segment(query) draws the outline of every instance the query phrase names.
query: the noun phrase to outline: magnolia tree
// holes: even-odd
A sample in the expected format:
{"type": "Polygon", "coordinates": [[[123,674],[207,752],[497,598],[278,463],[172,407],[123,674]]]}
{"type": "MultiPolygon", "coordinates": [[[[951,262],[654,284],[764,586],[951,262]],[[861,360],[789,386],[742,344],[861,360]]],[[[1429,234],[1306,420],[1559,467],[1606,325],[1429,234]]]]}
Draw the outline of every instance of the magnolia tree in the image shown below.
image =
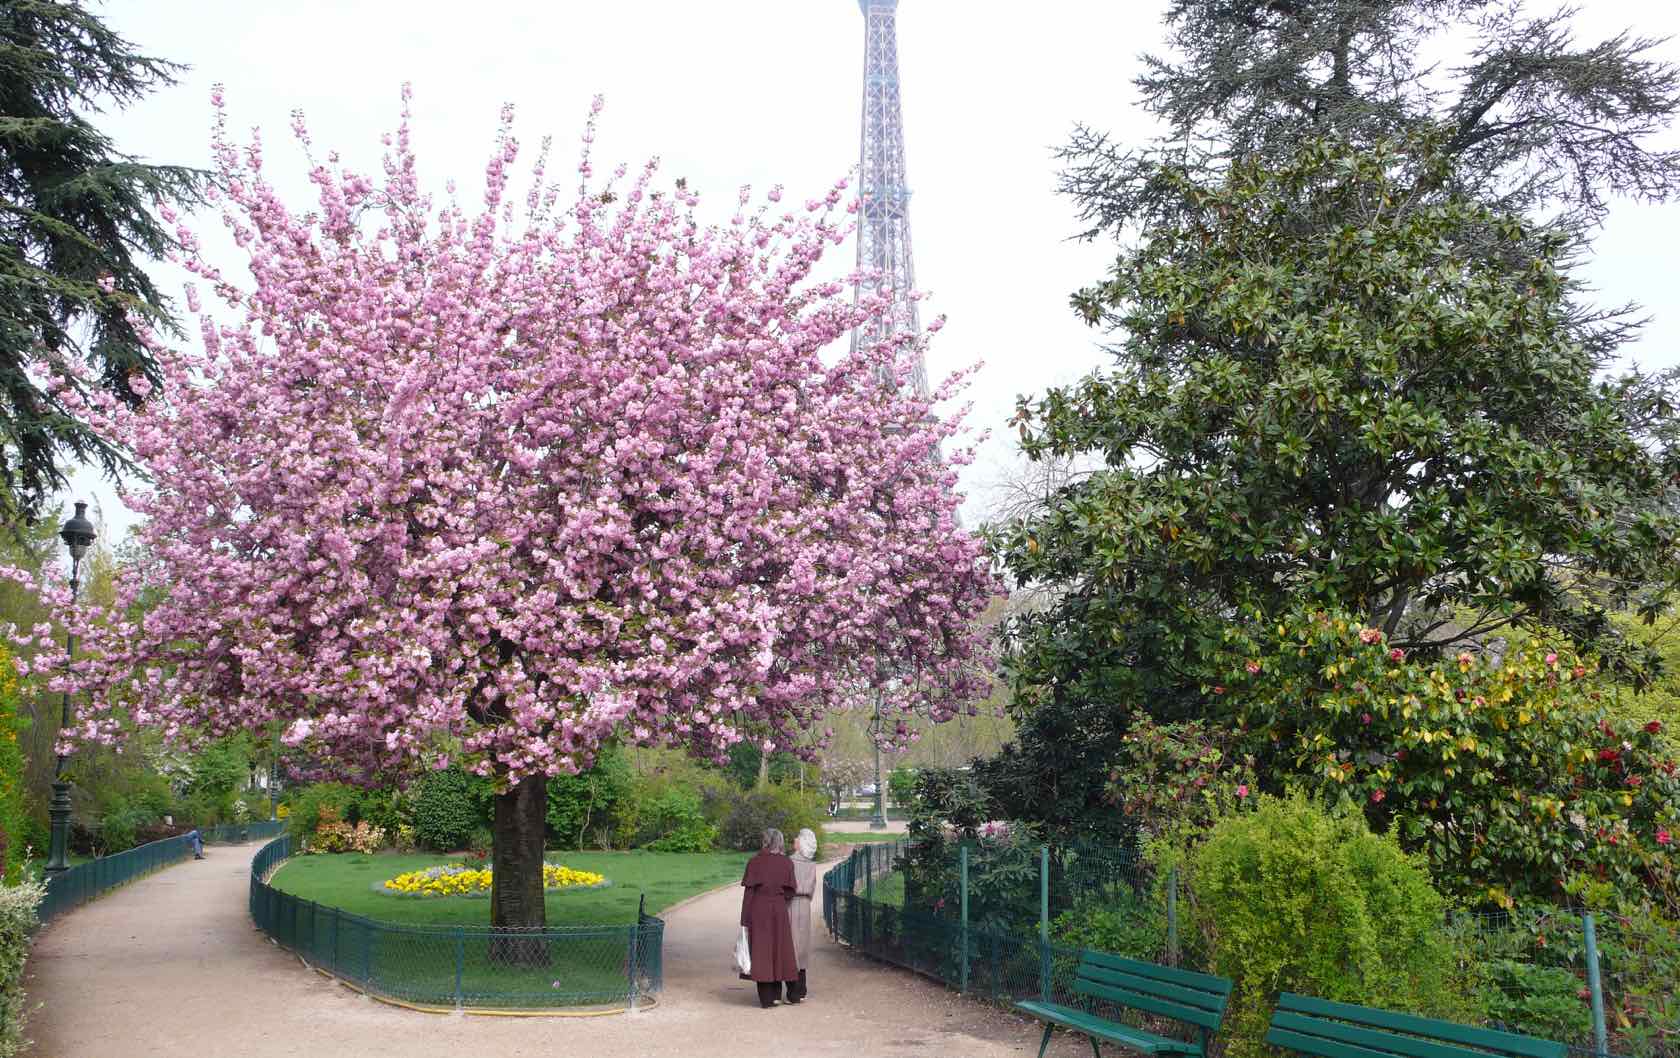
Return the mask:
{"type": "Polygon", "coordinates": [[[575,195],[563,195],[545,176],[546,147],[524,195],[509,186],[518,150],[507,111],[475,211],[423,195],[405,115],[378,176],[353,172],[332,156],[309,173],[319,198],[306,213],[285,202],[265,173],[262,147],[229,142],[219,97],[215,151],[224,221],[251,259],[248,290],[215,270],[183,227],[184,263],[210,284],[227,311],[203,315],[199,350],[151,342],[166,385],[137,411],[107,402],[86,409],[149,472],[149,489],[128,494],[144,559],[122,570],[114,608],[69,610],[62,586],[49,586],[85,646],[71,668],[40,641],[34,667],[83,701],[70,741],[115,740],[131,725],[158,725],[177,738],[279,728],[295,751],[357,781],[460,761],[495,780],[493,926],[540,926],[545,777],[586,768],[603,740],[679,746],[713,759],[746,736],[780,749],[800,746],[828,708],[886,689],[893,708],[945,718],[986,692],[976,620],[994,589],[978,542],[958,528],[952,462],[940,453],[958,427],[930,413],[961,386],[955,376],[928,400],[880,379],[907,378],[916,338],[900,337],[846,353],[842,337],[890,311],[878,298],[851,303],[847,284],[813,279],[820,254],[849,228],[844,184],[799,209],[752,203],[746,191],[729,225],[702,227],[685,184],[655,190],[655,166],[592,183],[587,130],[575,195]]]}

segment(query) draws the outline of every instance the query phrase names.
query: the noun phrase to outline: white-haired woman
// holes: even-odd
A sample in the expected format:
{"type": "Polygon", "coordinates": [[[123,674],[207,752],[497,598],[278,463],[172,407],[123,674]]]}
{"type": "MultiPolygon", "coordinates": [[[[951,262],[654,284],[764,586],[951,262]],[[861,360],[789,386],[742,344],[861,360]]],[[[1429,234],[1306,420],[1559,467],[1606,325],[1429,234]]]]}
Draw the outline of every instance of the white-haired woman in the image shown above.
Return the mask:
{"type": "Polygon", "coordinates": [[[811,947],[811,910],[819,873],[815,858],[818,846],[815,833],[809,829],[803,829],[797,834],[792,862],[795,878],[795,895],[789,902],[789,912],[798,969],[798,981],[788,985],[788,1001],[795,1004],[808,996],[808,958],[811,947]]]}
{"type": "Polygon", "coordinates": [[[747,929],[751,968],[749,973],[741,976],[756,982],[760,1007],[771,1008],[782,995],[784,983],[789,988],[788,1002],[799,1002],[792,994],[798,983],[799,972],[787,905],[797,891],[793,863],[784,853],[785,839],[779,830],[772,828],[764,831],[761,851],[749,861],[742,883],[744,888],[741,923],[747,929]]]}

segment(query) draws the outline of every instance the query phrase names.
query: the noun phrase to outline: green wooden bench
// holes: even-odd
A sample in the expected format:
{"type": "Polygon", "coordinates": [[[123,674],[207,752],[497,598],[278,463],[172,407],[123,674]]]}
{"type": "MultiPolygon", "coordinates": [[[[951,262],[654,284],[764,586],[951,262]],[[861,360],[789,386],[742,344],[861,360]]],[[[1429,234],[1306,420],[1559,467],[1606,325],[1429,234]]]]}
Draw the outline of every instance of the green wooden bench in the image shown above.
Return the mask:
{"type": "Polygon", "coordinates": [[[1038,1058],[1042,1058],[1056,1025],[1089,1037],[1094,1054],[1100,1058],[1099,1038],[1148,1055],[1206,1055],[1208,1041],[1220,1026],[1232,987],[1231,980],[1087,950],[1080,958],[1072,991],[1089,1001],[1102,1000],[1114,1005],[1192,1025],[1200,1032],[1198,1043],[1163,1036],[1108,1019],[1081,1008],[1038,1000],[1018,1002],[1015,1007],[1047,1023],[1038,1058]]]}
{"type": "Polygon", "coordinates": [[[1565,1044],[1523,1035],[1287,993],[1280,995],[1265,1041],[1270,1045],[1321,1058],[1565,1058],[1568,1049],[1565,1044]]]}

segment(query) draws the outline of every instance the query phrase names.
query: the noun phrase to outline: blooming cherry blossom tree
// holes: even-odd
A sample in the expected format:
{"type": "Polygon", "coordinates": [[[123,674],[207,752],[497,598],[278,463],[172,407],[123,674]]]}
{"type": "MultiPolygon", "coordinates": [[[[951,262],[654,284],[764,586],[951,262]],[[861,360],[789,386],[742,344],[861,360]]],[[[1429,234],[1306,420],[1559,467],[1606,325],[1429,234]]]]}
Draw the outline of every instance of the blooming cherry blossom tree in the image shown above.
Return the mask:
{"type": "Polygon", "coordinates": [[[683,747],[714,758],[744,736],[794,748],[829,708],[890,688],[893,707],[942,719],[984,694],[984,656],[974,622],[994,590],[978,542],[959,528],[950,443],[959,425],[931,414],[962,385],[955,376],[928,400],[880,378],[907,379],[917,337],[901,336],[848,353],[841,337],[889,311],[879,298],[851,303],[848,284],[813,278],[821,253],[848,231],[845,183],[798,209],[741,197],[730,224],[702,226],[691,189],[655,190],[656,165],[593,183],[587,131],[574,197],[548,180],[546,144],[523,197],[509,187],[519,148],[506,110],[479,206],[435,205],[422,191],[406,113],[376,177],[350,170],[333,155],[309,173],[318,199],[309,213],[285,203],[266,174],[262,144],[230,142],[219,97],[215,152],[224,222],[250,258],[248,290],[211,266],[183,225],[184,263],[212,288],[227,312],[201,315],[201,349],[151,342],[166,384],[142,409],[93,402],[85,409],[149,471],[149,487],[128,492],[144,560],[123,569],[115,608],[71,613],[85,649],[71,670],[43,643],[34,667],[85,698],[71,741],[117,739],[129,724],[158,725],[176,737],[281,727],[286,743],[356,780],[460,761],[496,779],[494,926],[541,925],[544,778],[586,767],[603,739],[683,747]]]}

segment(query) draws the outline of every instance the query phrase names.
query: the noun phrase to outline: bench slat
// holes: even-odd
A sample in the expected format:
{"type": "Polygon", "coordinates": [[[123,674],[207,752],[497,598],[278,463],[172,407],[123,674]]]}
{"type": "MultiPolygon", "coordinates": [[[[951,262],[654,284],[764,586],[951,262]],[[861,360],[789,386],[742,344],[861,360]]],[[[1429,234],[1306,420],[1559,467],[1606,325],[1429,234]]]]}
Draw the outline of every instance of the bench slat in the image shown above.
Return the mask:
{"type": "Polygon", "coordinates": [[[1063,1025],[1074,1030],[1124,1044],[1145,1053],[1199,1053],[1200,1049],[1197,1045],[1161,1036],[1123,1024],[1109,1021],[1091,1013],[1063,1005],[1036,1001],[1016,1002],[1016,1007],[1041,1019],[1063,1025]]]}
{"type": "Polygon", "coordinates": [[[1227,997],[1234,986],[1231,980],[1223,977],[1159,965],[1102,952],[1086,951],[1081,955],[1081,962],[1105,967],[1190,988],[1227,997]]]}
{"type": "Polygon", "coordinates": [[[1456,1023],[1328,1000],[1286,992],[1279,996],[1277,1011],[1339,1019],[1361,1025],[1426,1036],[1437,1040],[1459,1043],[1527,1058],[1567,1058],[1568,1046],[1562,1043],[1504,1031],[1461,1025],[1456,1023]]]}
{"type": "Polygon", "coordinates": [[[1404,1035],[1356,1025],[1283,1011],[1274,1014],[1272,1024],[1284,1029],[1358,1045],[1377,1051],[1406,1058],[1490,1058],[1486,1051],[1476,1050],[1438,1039],[1404,1035]]]}
{"type": "Polygon", "coordinates": [[[1218,1014],[1224,1011],[1228,996],[1142,977],[1117,969],[1095,964],[1082,964],[1078,971],[1078,976],[1106,985],[1126,988],[1133,991],[1173,1000],[1218,1014]]]}
{"type": "Polygon", "coordinates": [[[1389,1054],[1359,1046],[1279,1028],[1274,1025],[1268,1032],[1265,1038],[1267,1044],[1304,1054],[1315,1055],[1321,1058],[1393,1058],[1389,1054]]]}
{"type": "Polygon", "coordinates": [[[1131,1008],[1147,1011],[1215,1031],[1219,1028],[1221,1017],[1219,1013],[1207,1011],[1162,998],[1147,995],[1121,987],[1092,982],[1087,979],[1078,979],[1074,985],[1074,992],[1103,999],[1131,1008]]]}

